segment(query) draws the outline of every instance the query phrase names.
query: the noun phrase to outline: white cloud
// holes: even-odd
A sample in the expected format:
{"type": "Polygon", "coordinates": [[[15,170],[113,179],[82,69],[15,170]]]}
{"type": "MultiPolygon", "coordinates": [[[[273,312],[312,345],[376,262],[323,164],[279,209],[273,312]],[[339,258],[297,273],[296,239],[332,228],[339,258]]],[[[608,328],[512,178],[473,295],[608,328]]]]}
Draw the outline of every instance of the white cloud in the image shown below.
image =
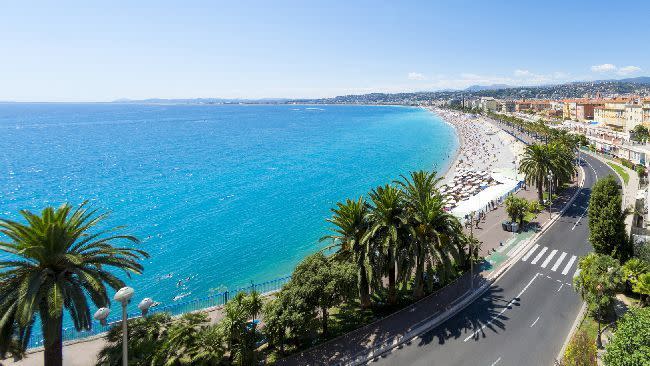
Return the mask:
{"type": "Polygon", "coordinates": [[[408,73],[408,79],[411,80],[425,80],[426,78],[423,74],[415,72],[412,72],[408,73]]]}
{"type": "Polygon", "coordinates": [[[616,70],[617,68],[615,65],[611,64],[600,64],[602,65],[597,65],[591,66],[591,70],[594,72],[611,72],[616,70]]]}
{"type": "Polygon", "coordinates": [[[514,71],[514,75],[518,77],[523,77],[532,75],[531,71],[518,69],[514,71]]]}
{"type": "Polygon", "coordinates": [[[641,71],[641,68],[637,66],[626,66],[618,69],[617,74],[620,75],[628,75],[636,72],[641,71]]]}

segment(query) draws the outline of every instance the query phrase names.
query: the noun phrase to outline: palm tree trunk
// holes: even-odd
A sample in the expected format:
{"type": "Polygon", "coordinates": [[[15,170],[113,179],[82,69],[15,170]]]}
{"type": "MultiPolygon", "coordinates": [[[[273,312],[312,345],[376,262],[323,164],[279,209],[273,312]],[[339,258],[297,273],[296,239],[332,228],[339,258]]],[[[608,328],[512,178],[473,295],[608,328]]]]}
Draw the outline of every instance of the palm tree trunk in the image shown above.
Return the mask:
{"type": "Polygon", "coordinates": [[[393,250],[389,250],[388,277],[388,303],[393,306],[396,302],[396,268],[394,255],[393,250]]]}
{"type": "MultiPolygon", "coordinates": [[[[62,366],[62,317],[54,318],[41,316],[42,330],[44,337],[44,366],[62,366]]],[[[42,309],[40,314],[47,314],[47,309],[42,309]]]]}
{"type": "Polygon", "coordinates": [[[414,297],[419,299],[423,296],[424,292],[423,271],[424,273],[424,257],[421,253],[421,248],[420,248],[417,255],[416,262],[416,269],[414,289],[414,297]]]}
{"type": "Polygon", "coordinates": [[[538,198],[540,204],[543,203],[543,181],[540,179],[539,178],[537,182],[538,198]]]}
{"type": "Polygon", "coordinates": [[[359,293],[361,305],[363,309],[370,307],[370,302],[369,285],[367,273],[364,265],[360,262],[359,273],[359,293]]]}

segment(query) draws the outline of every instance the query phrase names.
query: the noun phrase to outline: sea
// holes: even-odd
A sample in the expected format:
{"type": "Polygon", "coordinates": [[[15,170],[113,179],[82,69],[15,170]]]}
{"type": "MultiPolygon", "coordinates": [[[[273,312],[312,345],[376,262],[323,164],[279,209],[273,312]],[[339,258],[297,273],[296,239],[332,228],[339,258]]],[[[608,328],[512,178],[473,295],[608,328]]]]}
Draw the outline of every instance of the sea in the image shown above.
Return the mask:
{"type": "Polygon", "coordinates": [[[392,106],[302,105],[183,105],[28,103],[0,103],[0,218],[22,220],[18,212],[23,209],[34,211],[68,202],[75,205],[87,200],[92,208],[111,212],[103,227],[125,225],[125,232],[136,236],[142,241],[138,246],[152,255],[144,263],[144,273],[130,278],[118,273],[136,292],[135,299],[150,297],[164,305],[195,298],[288,275],[301,259],[325,246],[319,239],[328,233],[327,219],[336,202],[365,195],[370,189],[393,181],[413,170],[445,171],[459,145],[454,129],[430,112],[420,108],[392,106]]]}

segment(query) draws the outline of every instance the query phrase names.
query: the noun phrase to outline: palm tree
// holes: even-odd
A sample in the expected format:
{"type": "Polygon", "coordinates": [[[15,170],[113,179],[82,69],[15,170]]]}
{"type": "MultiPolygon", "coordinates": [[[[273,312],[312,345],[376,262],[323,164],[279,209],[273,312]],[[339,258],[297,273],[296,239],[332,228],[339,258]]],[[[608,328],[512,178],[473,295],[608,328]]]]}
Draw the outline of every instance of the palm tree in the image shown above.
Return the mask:
{"type": "Polygon", "coordinates": [[[549,147],[545,145],[537,144],[527,146],[520,164],[520,172],[525,174],[526,183],[537,187],[539,203],[543,202],[543,197],[544,183],[553,166],[552,157],[549,151],[549,147]]]}
{"type": "Polygon", "coordinates": [[[240,292],[224,306],[224,317],[219,325],[222,333],[226,339],[230,353],[230,359],[234,364],[245,365],[256,363],[257,356],[255,351],[257,347],[257,342],[259,337],[259,333],[255,322],[249,322],[261,309],[261,303],[258,294],[250,295],[240,292]]]}
{"type": "Polygon", "coordinates": [[[357,265],[359,294],[361,307],[367,309],[370,305],[369,280],[368,249],[367,243],[364,239],[369,228],[368,219],[368,205],[364,198],[362,196],[357,200],[346,199],[345,203],[337,202],[337,207],[332,209],[333,214],[332,218],[326,220],[335,226],[331,228],[333,234],[322,237],[319,241],[330,240],[334,242],[333,246],[326,248],[329,249],[334,246],[339,248],[334,258],[342,260],[352,260],[357,265]]]}
{"type": "Polygon", "coordinates": [[[0,262],[0,315],[0,334],[3,338],[0,343],[8,342],[7,335],[18,338],[23,344],[35,321],[35,314],[39,314],[44,340],[44,365],[49,366],[62,366],[62,327],[63,309],[67,310],[77,330],[91,328],[91,318],[87,295],[96,307],[108,306],[110,302],[105,284],[116,290],[124,286],[124,282],[107,269],[111,267],[123,270],[130,278],[130,273],[140,274],[144,268],[137,260],[149,257],[144,251],[126,247],[113,246],[114,242],[122,240],[133,243],[139,242],[135,237],[116,233],[121,227],[91,232],[108,217],[106,213],[97,215],[97,210],[87,210],[85,201],[75,209],[70,204],[64,204],[58,208],[47,207],[38,215],[26,210],[20,211],[27,224],[0,219],[0,231],[9,238],[10,242],[0,242],[0,249],[9,254],[9,258],[0,262]],[[6,331],[7,327],[16,327],[18,331],[11,333],[6,331]]]}
{"type": "Polygon", "coordinates": [[[414,295],[417,299],[423,296],[425,281],[431,289],[433,282],[433,270],[435,269],[442,278],[446,278],[452,269],[453,259],[459,257],[457,246],[464,238],[461,225],[457,218],[444,210],[442,198],[435,186],[440,179],[436,178],[436,174],[420,171],[411,173],[410,178],[403,177],[398,183],[403,189],[406,199],[406,214],[408,218],[411,237],[407,251],[408,255],[402,258],[402,265],[406,268],[410,268],[409,273],[415,272],[414,295]],[[426,280],[424,274],[426,269],[430,274],[426,280]]]}
{"type": "Polygon", "coordinates": [[[630,258],[623,266],[623,271],[626,281],[626,288],[631,289],[635,285],[639,278],[642,274],[650,272],[650,265],[645,261],[639,258],[630,258]]]}
{"type": "Polygon", "coordinates": [[[162,344],[156,351],[151,363],[153,365],[168,365],[172,366],[197,365],[214,365],[219,364],[222,360],[225,350],[220,330],[217,326],[209,325],[210,319],[206,312],[196,312],[183,314],[180,318],[171,323],[167,332],[167,336],[160,340],[162,344]]]}
{"type": "Polygon", "coordinates": [[[386,269],[388,280],[388,303],[392,305],[396,303],[396,264],[397,252],[401,247],[403,239],[407,232],[406,228],[408,221],[404,215],[403,196],[402,191],[395,187],[390,185],[374,189],[370,192],[371,206],[369,216],[370,229],[367,233],[363,241],[370,241],[376,244],[381,252],[386,258],[386,269]]]}
{"type": "MultiPolygon", "coordinates": [[[[172,317],[167,313],[158,313],[147,317],[139,318],[129,321],[128,332],[129,365],[152,365],[158,349],[168,336],[168,328],[172,322],[172,317]]],[[[104,366],[120,366],[122,363],[122,331],[121,326],[114,326],[107,332],[106,339],[108,344],[100,351],[97,364],[104,366]]]]}

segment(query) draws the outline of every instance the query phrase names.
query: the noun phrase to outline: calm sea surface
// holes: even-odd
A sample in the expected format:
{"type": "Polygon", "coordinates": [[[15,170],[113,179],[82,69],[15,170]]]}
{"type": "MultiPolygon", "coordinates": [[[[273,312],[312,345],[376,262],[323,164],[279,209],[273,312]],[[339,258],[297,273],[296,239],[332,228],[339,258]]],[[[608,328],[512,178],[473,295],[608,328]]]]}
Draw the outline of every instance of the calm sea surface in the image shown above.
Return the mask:
{"type": "Polygon", "coordinates": [[[371,188],[388,182],[414,169],[443,170],[459,144],[452,128],[427,111],[418,108],[362,106],[174,106],[95,104],[0,104],[0,217],[17,219],[19,209],[39,210],[45,206],[89,200],[94,207],[112,211],[109,224],[128,226],[128,231],[143,240],[140,246],[151,254],[143,274],[127,282],[136,289],[136,299],[147,296],[169,305],[174,297],[185,294],[187,299],[206,296],[216,290],[231,289],[289,274],[300,259],[322,247],[317,239],[327,232],[326,218],[335,202],[364,194],[371,188]]]}

